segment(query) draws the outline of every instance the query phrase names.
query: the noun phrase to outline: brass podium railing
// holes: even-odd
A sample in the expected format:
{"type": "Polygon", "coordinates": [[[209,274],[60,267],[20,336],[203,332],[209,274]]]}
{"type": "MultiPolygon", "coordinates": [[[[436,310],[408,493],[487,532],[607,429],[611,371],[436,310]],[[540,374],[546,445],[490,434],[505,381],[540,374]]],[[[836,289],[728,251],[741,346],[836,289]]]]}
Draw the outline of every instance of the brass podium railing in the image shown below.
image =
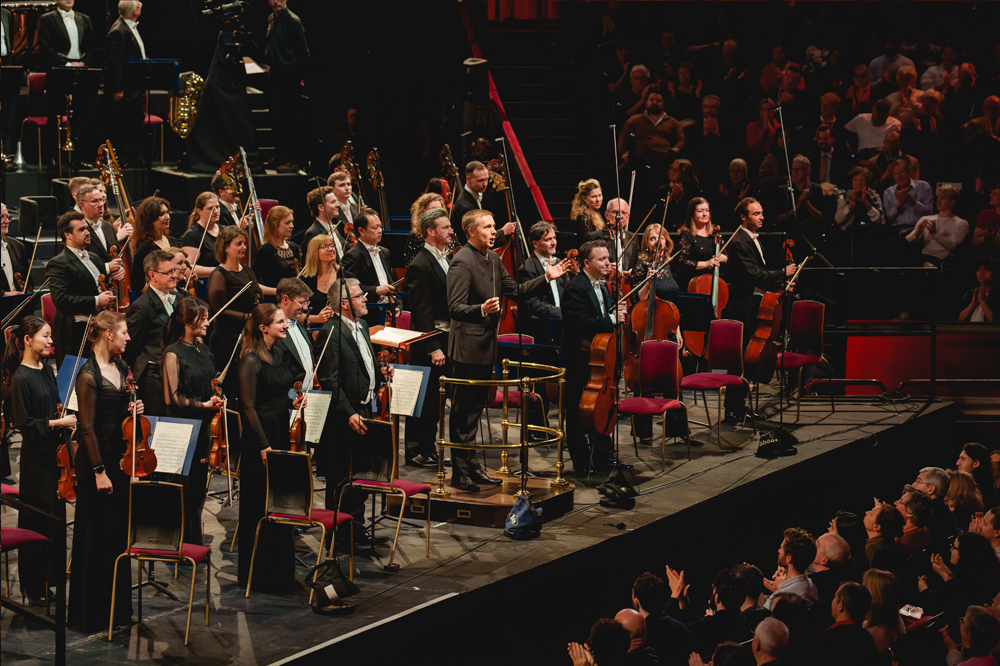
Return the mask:
{"type": "MultiPolygon", "coordinates": [[[[502,362],[502,375],[501,379],[477,380],[439,377],[439,420],[437,488],[431,493],[435,497],[449,497],[450,493],[445,487],[444,448],[448,447],[468,450],[500,450],[502,463],[499,473],[510,473],[507,464],[510,449],[521,449],[520,489],[514,496],[527,499],[528,448],[555,444],[557,448],[556,478],[551,481],[552,486],[567,486],[568,482],[562,477],[564,432],[563,423],[563,399],[565,383],[565,368],[534,363],[513,361],[505,358],[502,362]],[[481,444],[450,442],[445,439],[445,405],[448,385],[483,387],[489,389],[496,387],[502,388],[502,417],[501,424],[502,436],[500,444],[481,444]],[[558,383],[558,428],[528,424],[526,413],[529,390],[534,384],[558,383]],[[509,421],[509,392],[512,387],[519,389],[521,393],[520,422],[509,421]],[[509,378],[511,367],[522,369],[542,371],[552,373],[544,376],[509,378]],[[508,442],[508,431],[510,427],[521,428],[521,443],[513,444],[508,442]],[[541,440],[529,441],[528,432],[544,433],[547,437],[541,440]]],[[[488,394],[486,406],[487,410],[493,394],[488,394]]]]}

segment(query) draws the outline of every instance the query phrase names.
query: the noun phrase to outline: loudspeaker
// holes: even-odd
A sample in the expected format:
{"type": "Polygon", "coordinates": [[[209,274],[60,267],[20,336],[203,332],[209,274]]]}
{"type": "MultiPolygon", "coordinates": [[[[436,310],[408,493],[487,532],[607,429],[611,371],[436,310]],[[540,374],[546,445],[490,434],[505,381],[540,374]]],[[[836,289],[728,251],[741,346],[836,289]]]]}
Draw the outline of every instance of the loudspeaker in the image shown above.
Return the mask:
{"type": "Polygon", "coordinates": [[[18,234],[25,237],[35,237],[39,228],[55,231],[58,214],[58,198],[53,196],[29,196],[20,198],[19,209],[18,234]]]}

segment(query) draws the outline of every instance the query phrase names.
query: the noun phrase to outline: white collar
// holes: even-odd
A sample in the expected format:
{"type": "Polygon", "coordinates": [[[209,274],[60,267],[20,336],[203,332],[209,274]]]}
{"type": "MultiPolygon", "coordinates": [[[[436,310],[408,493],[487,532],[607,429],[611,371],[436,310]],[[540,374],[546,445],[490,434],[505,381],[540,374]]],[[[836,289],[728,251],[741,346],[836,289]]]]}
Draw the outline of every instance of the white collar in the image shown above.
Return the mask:
{"type": "Polygon", "coordinates": [[[446,256],[446,252],[439,249],[429,243],[425,241],[424,244],[424,248],[431,252],[434,257],[439,260],[443,257],[446,256]]]}
{"type": "Polygon", "coordinates": [[[341,313],[336,313],[341,319],[343,323],[345,323],[352,334],[355,332],[356,324],[355,322],[346,317],[341,313]]]}
{"type": "Polygon", "coordinates": [[[318,218],[315,218],[317,222],[319,222],[324,229],[329,232],[332,228],[332,223],[326,222],[318,218]]]}
{"type": "Polygon", "coordinates": [[[137,22],[131,19],[122,17],[124,22],[130,30],[135,30],[137,25],[137,22]]]}
{"type": "Polygon", "coordinates": [[[593,278],[589,273],[585,273],[591,284],[591,285],[595,290],[601,288],[599,286],[603,279],[601,278],[593,278]]]}
{"type": "Polygon", "coordinates": [[[59,11],[63,20],[70,20],[75,19],[75,11],[71,9],[67,11],[60,8],[57,8],[59,11]]]}
{"type": "Polygon", "coordinates": [[[379,250],[379,246],[375,245],[370,245],[359,239],[359,242],[365,247],[368,252],[373,254],[377,254],[379,250]]]}
{"type": "Polygon", "coordinates": [[[551,262],[552,258],[550,257],[544,257],[536,252],[535,250],[534,254],[539,260],[543,267],[547,266],[551,262]]]}
{"type": "Polygon", "coordinates": [[[88,257],[89,255],[88,251],[70,247],[67,244],[66,248],[76,255],[78,258],[82,260],[88,257]]]}
{"type": "Polygon", "coordinates": [[[154,287],[150,283],[149,289],[155,293],[159,297],[162,302],[173,302],[174,298],[173,294],[162,292],[154,287]]]}
{"type": "Polygon", "coordinates": [[[467,184],[464,187],[465,190],[474,196],[477,200],[481,200],[481,199],[483,195],[484,194],[476,192],[470,189],[467,184]]]}
{"type": "Polygon", "coordinates": [[[755,232],[757,233],[751,231],[747,228],[741,224],[740,229],[748,234],[752,239],[757,240],[759,235],[759,232],[755,232]]]}

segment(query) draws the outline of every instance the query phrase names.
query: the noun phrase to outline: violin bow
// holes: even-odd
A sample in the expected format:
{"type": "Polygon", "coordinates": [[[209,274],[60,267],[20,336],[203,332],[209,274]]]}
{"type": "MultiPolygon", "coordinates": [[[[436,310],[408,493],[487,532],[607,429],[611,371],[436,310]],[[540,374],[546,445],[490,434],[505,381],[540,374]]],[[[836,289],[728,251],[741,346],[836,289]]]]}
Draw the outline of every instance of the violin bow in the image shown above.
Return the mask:
{"type": "Polygon", "coordinates": [[[672,262],[674,258],[680,254],[680,250],[678,250],[659,265],[651,268],[649,274],[638,284],[633,287],[629,294],[621,298],[617,303],[620,304],[629,298],[632,292],[636,292],[672,262]]]}
{"type": "Polygon", "coordinates": [[[627,249],[636,238],[640,236],[640,232],[645,225],[648,220],[658,204],[654,203],[637,230],[625,245],[622,251],[623,256],[627,253],[627,249]]]}
{"type": "Polygon", "coordinates": [[[30,277],[30,273],[31,267],[34,261],[40,240],[40,235],[42,230],[42,226],[43,225],[39,224],[33,249],[32,253],[31,258],[27,267],[26,271],[25,282],[25,286],[27,286],[27,282],[30,277]]]}
{"type": "Polygon", "coordinates": [[[201,251],[206,237],[209,226],[212,224],[210,217],[208,222],[204,228],[202,237],[196,252],[195,259],[193,263],[184,287],[184,291],[188,291],[193,277],[195,275],[197,262],[199,260],[201,251]]]}
{"type": "Polygon", "coordinates": [[[223,312],[241,295],[252,285],[255,283],[253,282],[248,282],[214,315],[210,317],[207,323],[210,324],[223,312]]]}
{"type": "Polygon", "coordinates": [[[0,324],[0,328],[6,328],[9,323],[14,320],[27,304],[33,301],[34,297],[43,291],[49,283],[49,279],[47,278],[38,289],[32,291],[29,297],[24,299],[10,314],[6,316],[0,324]]]}
{"type": "Polygon", "coordinates": [[[810,255],[804,259],[795,272],[789,281],[784,291],[787,293],[792,291],[801,272],[813,255],[810,255]]]}

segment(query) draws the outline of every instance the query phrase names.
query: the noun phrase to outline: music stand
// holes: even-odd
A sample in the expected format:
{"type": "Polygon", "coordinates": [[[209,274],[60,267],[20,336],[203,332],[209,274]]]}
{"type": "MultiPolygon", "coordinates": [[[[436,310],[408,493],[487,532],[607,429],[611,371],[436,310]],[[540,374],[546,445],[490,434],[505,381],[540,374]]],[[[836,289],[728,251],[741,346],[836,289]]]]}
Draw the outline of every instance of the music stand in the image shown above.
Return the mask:
{"type": "MultiPolygon", "coordinates": [[[[50,117],[62,118],[63,113],[55,99],[63,98],[67,95],[90,97],[95,97],[103,79],[103,70],[98,68],[72,67],[53,67],[46,75],[45,83],[47,95],[54,95],[50,103],[48,112],[50,117]]],[[[57,131],[57,154],[59,158],[60,177],[62,174],[62,164],[61,160],[63,149],[59,142],[59,137],[57,131]]],[[[72,133],[72,105],[66,110],[68,123],[72,133]]],[[[72,150],[69,156],[69,176],[73,175],[72,150]]],[[[67,139],[71,146],[72,135],[67,139]]]]}
{"type": "MultiPolygon", "coordinates": [[[[150,111],[148,101],[148,93],[153,89],[170,91],[177,90],[181,65],[181,61],[173,59],[127,59],[122,62],[121,79],[122,92],[126,98],[138,92],[145,96],[146,105],[145,121],[146,127],[150,126],[150,111]]],[[[150,158],[147,162],[147,171],[151,170],[153,146],[150,145],[151,151],[150,158]]],[[[150,143],[152,143],[152,133],[150,133],[150,143]]]]}

